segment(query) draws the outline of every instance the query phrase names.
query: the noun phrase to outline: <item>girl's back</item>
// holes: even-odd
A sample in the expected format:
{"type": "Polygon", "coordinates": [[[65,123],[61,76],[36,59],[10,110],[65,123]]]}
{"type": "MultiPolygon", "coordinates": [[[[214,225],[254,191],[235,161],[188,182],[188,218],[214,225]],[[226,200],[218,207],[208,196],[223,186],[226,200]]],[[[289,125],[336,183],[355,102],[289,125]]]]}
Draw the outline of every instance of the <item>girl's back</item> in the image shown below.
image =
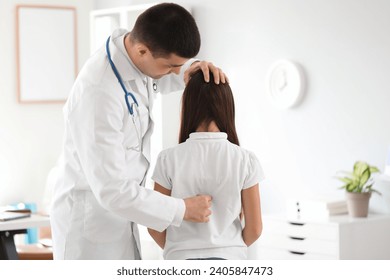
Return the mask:
{"type": "Polygon", "coordinates": [[[212,256],[228,259],[245,259],[247,247],[242,238],[242,228],[239,216],[241,211],[241,191],[254,185],[262,179],[263,175],[259,164],[254,154],[241,148],[227,140],[227,134],[220,132],[200,132],[190,134],[190,138],[185,142],[173,148],[164,151],[160,154],[153,177],[153,180],[165,188],[171,190],[171,197],[185,198],[199,194],[210,194],[213,198],[210,221],[204,224],[198,224],[183,221],[181,227],[168,227],[167,234],[164,252],[164,258],[171,259],[206,258],[212,256]]]}

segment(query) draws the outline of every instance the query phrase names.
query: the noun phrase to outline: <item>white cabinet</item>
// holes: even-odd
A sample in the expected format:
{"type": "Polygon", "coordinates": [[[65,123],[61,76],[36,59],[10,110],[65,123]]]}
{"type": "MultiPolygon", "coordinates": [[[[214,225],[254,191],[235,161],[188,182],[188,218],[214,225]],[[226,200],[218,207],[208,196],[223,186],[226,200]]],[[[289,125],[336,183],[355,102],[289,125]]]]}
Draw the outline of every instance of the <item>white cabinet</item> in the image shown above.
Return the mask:
{"type": "Polygon", "coordinates": [[[250,258],[253,259],[390,259],[390,215],[371,214],[366,218],[352,218],[347,215],[332,216],[327,219],[319,221],[291,221],[282,216],[263,215],[263,232],[260,238],[250,250],[250,258]]]}

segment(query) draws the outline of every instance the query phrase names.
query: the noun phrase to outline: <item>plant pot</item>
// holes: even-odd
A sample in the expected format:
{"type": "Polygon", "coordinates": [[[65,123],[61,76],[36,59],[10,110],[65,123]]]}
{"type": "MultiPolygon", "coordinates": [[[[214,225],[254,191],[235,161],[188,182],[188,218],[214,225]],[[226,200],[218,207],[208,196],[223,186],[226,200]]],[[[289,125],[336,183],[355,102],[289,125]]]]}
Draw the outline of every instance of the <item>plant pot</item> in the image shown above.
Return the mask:
{"type": "Polygon", "coordinates": [[[369,204],[369,200],[371,196],[371,192],[360,193],[346,192],[347,204],[349,215],[352,217],[367,217],[368,215],[369,204]]]}

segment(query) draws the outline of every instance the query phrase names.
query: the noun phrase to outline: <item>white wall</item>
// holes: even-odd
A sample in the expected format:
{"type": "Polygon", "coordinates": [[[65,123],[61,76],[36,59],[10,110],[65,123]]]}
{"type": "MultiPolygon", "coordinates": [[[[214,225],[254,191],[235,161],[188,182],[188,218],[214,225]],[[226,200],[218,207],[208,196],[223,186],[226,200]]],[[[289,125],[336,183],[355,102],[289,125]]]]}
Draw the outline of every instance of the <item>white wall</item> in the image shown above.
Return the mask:
{"type": "MultiPolygon", "coordinates": [[[[342,0],[315,1],[295,0],[245,0],[237,1],[215,0],[183,0],[173,2],[190,5],[202,36],[202,46],[199,57],[214,62],[228,74],[236,98],[238,131],[242,146],[255,151],[262,163],[267,179],[263,184],[262,203],[265,211],[273,211],[284,207],[284,198],[299,193],[322,193],[343,197],[343,192],[337,189],[339,184],[333,177],[337,170],[349,170],[356,160],[365,160],[383,170],[387,150],[390,144],[390,130],[386,128],[390,119],[390,85],[388,81],[390,50],[390,3],[385,0],[342,0]],[[303,66],[307,79],[307,91],[303,102],[295,109],[279,110],[273,107],[266,93],[265,77],[271,64],[278,59],[291,59],[303,66]]],[[[116,1],[115,5],[137,4],[156,1],[116,1]]],[[[96,0],[96,8],[108,8],[110,1],[96,0]]]]}
{"type": "Polygon", "coordinates": [[[41,205],[47,175],[59,156],[63,133],[62,104],[18,104],[17,99],[16,56],[16,28],[15,24],[16,4],[32,4],[51,5],[72,6],[77,8],[78,38],[78,63],[81,67],[89,55],[89,13],[93,7],[93,0],[87,0],[80,1],[74,0],[33,0],[18,1],[14,0],[2,1],[0,12],[1,23],[0,28],[1,41],[0,64],[0,205],[22,201],[27,202],[35,202],[41,205]]]}

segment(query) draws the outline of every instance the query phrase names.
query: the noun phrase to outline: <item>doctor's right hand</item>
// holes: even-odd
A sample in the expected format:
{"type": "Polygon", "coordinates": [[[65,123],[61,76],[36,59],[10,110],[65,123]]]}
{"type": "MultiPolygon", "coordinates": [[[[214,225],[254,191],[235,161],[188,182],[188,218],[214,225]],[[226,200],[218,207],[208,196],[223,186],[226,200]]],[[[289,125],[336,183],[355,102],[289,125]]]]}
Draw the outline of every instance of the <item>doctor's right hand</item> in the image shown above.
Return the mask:
{"type": "Polygon", "coordinates": [[[207,222],[209,221],[209,217],[211,214],[211,210],[209,209],[211,206],[212,197],[208,195],[199,195],[197,196],[184,199],[185,204],[186,208],[184,216],[184,220],[192,222],[203,223],[207,222]]]}

